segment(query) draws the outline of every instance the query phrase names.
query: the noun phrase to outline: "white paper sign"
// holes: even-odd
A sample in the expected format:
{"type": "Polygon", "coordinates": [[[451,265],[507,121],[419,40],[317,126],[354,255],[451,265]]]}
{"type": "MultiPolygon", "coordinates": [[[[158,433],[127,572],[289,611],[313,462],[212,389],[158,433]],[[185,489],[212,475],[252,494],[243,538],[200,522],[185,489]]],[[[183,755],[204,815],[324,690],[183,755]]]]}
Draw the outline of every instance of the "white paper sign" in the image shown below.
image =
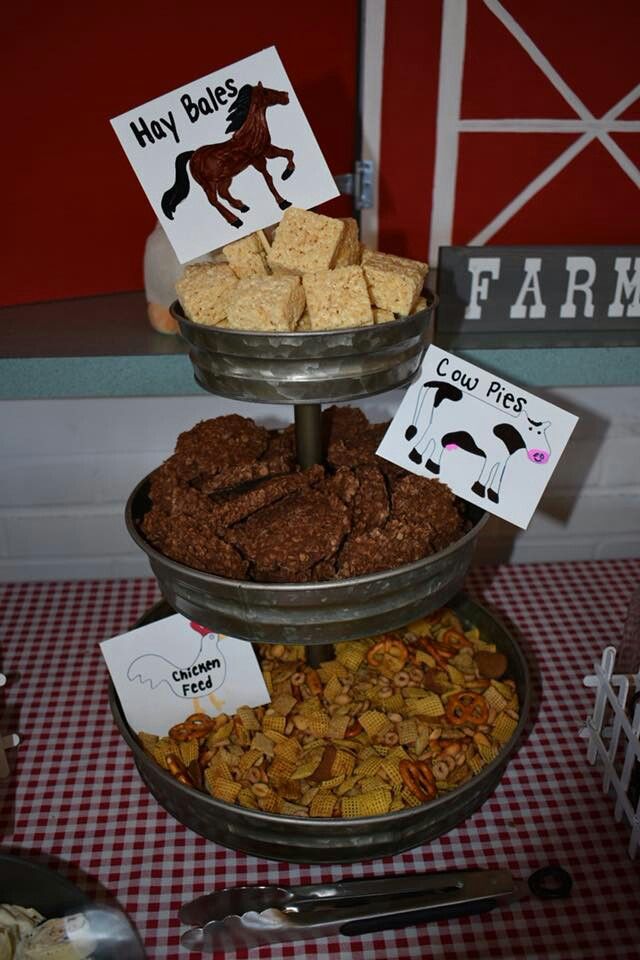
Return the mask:
{"type": "Polygon", "coordinates": [[[223,713],[231,715],[242,705],[257,706],[270,702],[270,698],[258,663],[250,643],[215,633],[177,614],[102,642],[100,646],[127,720],[133,730],[166,735],[170,727],[182,721],[195,712],[204,712],[211,716],[223,713]]]}
{"type": "Polygon", "coordinates": [[[308,209],[340,194],[275,48],[271,47],[139,106],[111,120],[114,130],[180,262],[191,260],[280,220],[284,209],[291,205],[308,209]]]}
{"type": "Polygon", "coordinates": [[[408,390],[377,451],[379,455],[416,474],[441,480],[462,498],[521,527],[526,528],[577,422],[577,417],[501,378],[432,345],[426,353],[419,378],[408,390]]]}

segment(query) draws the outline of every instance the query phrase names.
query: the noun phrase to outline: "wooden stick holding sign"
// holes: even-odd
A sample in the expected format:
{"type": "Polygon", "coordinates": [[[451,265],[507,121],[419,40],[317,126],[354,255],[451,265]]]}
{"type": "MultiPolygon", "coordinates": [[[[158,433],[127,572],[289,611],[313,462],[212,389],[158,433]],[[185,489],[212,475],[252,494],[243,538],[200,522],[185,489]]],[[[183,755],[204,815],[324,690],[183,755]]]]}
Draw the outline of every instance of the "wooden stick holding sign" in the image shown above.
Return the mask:
{"type": "MultiPolygon", "coordinates": [[[[6,750],[17,747],[21,741],[17,734],[4,735],[0,734],[0,779],[4,779],[8,778],[10,771],[8,760],[6,754],[6,750]]],[[[0,688],[6,684],[6,676],[0,672],[0,688]]]]}

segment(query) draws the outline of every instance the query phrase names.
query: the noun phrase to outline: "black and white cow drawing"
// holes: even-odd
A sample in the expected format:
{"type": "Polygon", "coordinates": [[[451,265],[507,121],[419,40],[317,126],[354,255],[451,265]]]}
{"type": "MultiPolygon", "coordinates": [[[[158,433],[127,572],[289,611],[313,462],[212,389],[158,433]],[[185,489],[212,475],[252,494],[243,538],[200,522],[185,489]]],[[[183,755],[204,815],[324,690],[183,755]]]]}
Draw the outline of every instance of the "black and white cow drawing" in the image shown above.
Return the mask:
{"type": "Polygon", "coordinates": [[[477,497],[486,497],[497,504],[506,466],[512,454],[524,449],[530,462],[543,465],[550,459],[551,451],[546,433],[551,421],[540,422],[530,419],[522,407],[515,414],[507,414],[496,422],[495,409],[485,423],[477,426],[475,412],[467,405],[487,402],[445,381],[433,380],[424,383],[418,395],[412,422],[405,431],[405,439],[410,442],[417,439],[408,456],[414,464],[424,464],[425,469],[435,475],[439,474],[444,452],[460,449],[484,459],[480,473],[470,488],[477,497]]]}

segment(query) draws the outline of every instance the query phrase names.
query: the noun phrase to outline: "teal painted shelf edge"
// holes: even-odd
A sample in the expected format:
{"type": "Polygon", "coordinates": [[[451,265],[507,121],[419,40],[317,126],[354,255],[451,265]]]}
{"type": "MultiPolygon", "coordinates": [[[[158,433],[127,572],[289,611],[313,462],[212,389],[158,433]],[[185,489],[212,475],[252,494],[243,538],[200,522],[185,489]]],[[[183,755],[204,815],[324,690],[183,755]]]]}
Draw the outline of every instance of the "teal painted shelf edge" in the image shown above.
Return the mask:
{"type": "MultiPolygon", "coordinates": [[[[160,355],[0,358],[0,399],[46,399],[80,397],[192,396],[202,394],[202,389],[195,383],[190,362],[184,354],[160,355]]],[[[640,347],[574,347],[568,348],[485,349],[461,350],[459,356],[526,387],[635,385],[640,383],[640,347]]]]}

